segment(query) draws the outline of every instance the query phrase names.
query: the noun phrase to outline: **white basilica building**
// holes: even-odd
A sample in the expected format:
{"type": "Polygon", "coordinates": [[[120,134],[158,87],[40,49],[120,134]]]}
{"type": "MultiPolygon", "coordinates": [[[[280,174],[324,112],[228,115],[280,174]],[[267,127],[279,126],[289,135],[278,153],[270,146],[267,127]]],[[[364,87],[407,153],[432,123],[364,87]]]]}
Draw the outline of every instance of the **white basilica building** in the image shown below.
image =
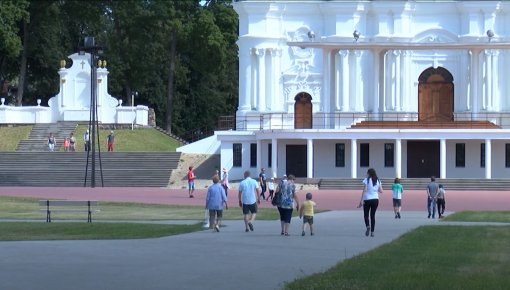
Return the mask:
{"type": "Polygon", "coordinates": [[[239,102],[235,130],[215,132],[220,145],[221,167],[229,168],[231,179],[241,178],[246,169],[255,174],[263,167],[272,177],[287,174],[310,178],[362,178],[369,167],[375,168],[381,177],[506,178],[510,173],[510,1],[278,1],[246,0],[233,2],[233,6],[239,16],[239,102]]]}

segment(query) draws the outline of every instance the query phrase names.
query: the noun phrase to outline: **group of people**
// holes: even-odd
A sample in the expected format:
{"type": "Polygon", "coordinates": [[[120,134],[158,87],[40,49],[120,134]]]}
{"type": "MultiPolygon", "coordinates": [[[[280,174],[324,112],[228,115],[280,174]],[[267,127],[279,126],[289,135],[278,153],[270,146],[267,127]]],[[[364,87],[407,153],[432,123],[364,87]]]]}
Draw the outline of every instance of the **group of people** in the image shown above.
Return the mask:
{"type": "MultiPolygon", "coordinates": [[[[64,151],[75,151],[76,147],[75,148],[76,141],[76,137],[75,139],[73,132],[72,134],[71,132],[69,137],[65,137],[63,143],[64,151]]],[[[50,133],[47,143],[48,145],[49,151],[54,151],[55,149],[56,143],[56,139],[53,134],[54,133],[50,133]]]]}
{"type": "MultiPolygon", "coordinates": [[[[265,199],[266,186],[270,187],[270,194],[267,199],[276,199],[273,204],[277,206],[280,215],[281,235],[288,236],[291,219],[294,207],[299,211],[299,217],[303,219],[302,230],[302,237],[306,234],[305,230],[308,225],[310,236],[314,234],[313,227],[314,208],[316,204],[312,199],[312,193],[306,193],[306,200],[301,204],[296,192],[295,179],[294,175],[284,176],[271,193],[271,183],[274,189],[273,179],[267,183],[264,169],[262,169],[257,181],[250,177],[250,171],[245,171],[243,181],[239,184],[238,198],[239,206],[242,210],[244,218],[245,232],[254,231],[254,223],[261,198],[265,199]]],[[[374,237],[374,233],[376,220],[375,216],[379,203],[379,195],[383,193],[383,187],[374,169],[370,168],[362,182],[364,186],[358,207],[363,209],[364,222],[366,227],[365,236],[374,237]]],[[[205,208],[209,210],[210,228],[218,232],[222,216],[223,204],[227,209],[228,171],[224,168],[221,183],[218,175],[213,176],[213,186],[208,188],[205,208]]],[[[443,218],[445,209],[445,191],[443,185],[435,183],[435,177],[431,177],[431,181],[427,186],[427,200],[428,218],[435,218],[436,208],[437,206],[438,217],[443,218]]],[[[400,179],[396,178],[391,186],[395,219],[401,219],[401,204],[403,189],[400,179]]],[[[189,167],[188,177],[190,197],[193,197],[194,183],[195,177],[191,167],[189,167]]]]}
{"type": "MultiPolygon", "coordinates": [[[[64,138],[63,145],[64,151],[69,152],[69,151],[73,152],[76,151],[76,139],[74,133],[70,133],[70,136],[64,138]]],[[[115,136],[113,131],[110,131],[110,133],[107,137],[107,144],[108,152],[113,152],[114,146],[115,136]]],[[[84,151],[87,152],[91,150],[91,147],[89,130],[86,130],[83,137],[84,145],[84,151]]],[[[56,144],[56,139],[51,132],[48,138],[48,147],[50,151],[54,151],[56,144]]]]}
{"type": "MultiPolygon", "coordinates": [[[[379,194],[383,193],[383,189],[380,181],[374,169],[370,168],[367,172],[367,176],[363,181],[364,187],[361,195],[361,199],[358,207],[363,207],[364,213],[364,219],[366,228],[365,235],[373,237],[374,235],[375,223],[375,215],[379,202],[379,194]]],[[[432,176],[431,181],[427,186],[427,202],[428,218],[435,218],[436,208],[438,213],[438,218],[443,218],[445,209],[445,191],[443,185],[436,183],[434,176],[432,176]]],[[[401,204],[403,189],[399,178],[395,178],[394,182],[391,188],[392,192],[393,206],[394,207],[395,219],[401,219],[401,204]]]]}
{"type": "MultiPolygon", "coordinates": [[[[238,196],[238,200],[239,206],[242,210],[245,228],[245,232],[250,232],[255,230],[254,224],[261,198],[268,200],[270,198],[278,198],[277,207],[280,215],[281,227],[281,235],[288,236],[288,232],[294,207],[299,211],[299,215],[303,220],[302,231],[302,235],[305,236],[305,226],[308,225],[310,231],[310,235],[313,235],[313,221],[315,202],[313,202],[311,193],[306,193],[306,199],[301,206],[298,196],[296,194],[295,178],[293,175],[285,176],[279,182],[275,191],[273,179],[268,185],[265,181],[265,175],[262,170],[258,180],[251,178],[251,171],[244,171],[244,178],[239,185],[238,196]],[[269,186],[270,195],[266,199],[263,194],[265,186],[269,186]]],[[[224,167],[222,182],[217,174],[212,177],[213,185],[208,188],[205,207],[209,212],[209,227],[218,233],[220,230],[220,225],[223,214],[223,208],[228,208],[227,199],[229,185],[228,184],[228,171],[224,167]]],[[[189,167],[188,176],[189,197],[193,197],[194,185],[194,178],[193,167],[189,167]]]]}

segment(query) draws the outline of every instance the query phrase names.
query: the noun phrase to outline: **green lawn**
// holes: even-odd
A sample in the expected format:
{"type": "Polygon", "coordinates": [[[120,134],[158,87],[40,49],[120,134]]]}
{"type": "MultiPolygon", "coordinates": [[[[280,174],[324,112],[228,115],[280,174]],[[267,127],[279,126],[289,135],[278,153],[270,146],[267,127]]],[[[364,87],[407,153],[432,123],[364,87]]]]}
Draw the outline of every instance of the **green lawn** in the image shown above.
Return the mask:
{"type": "Polygon", "coordinates": [[[28,139],[32,126],[28,125],[23,126],[5,127],[0,127],[0,151],[15,151],[16,148],[20,140],[24,139],[28,139]]]}
{"type": "MultiPolygon", "coordinates": [[[[135,128],[134,130],[128,129],[121,129],[113,130],[115,135],[115,151],[130,152],[150,151],[161,152],[174,152],[177,147],[181,146],[177,141],[160,132],[153,128],[135,128]]],[[[88,126],[83,125],[79,125],[74,133],[78,143],[76,147],[76,151],[84,151],[83,140],[83,136],[88,126]]],[[[107,149],[106,140],[111,130],[106,130],[100,129],[99,133],[100,135],[98,140],[101,147],[101,151],[106,151],[107,149]]]]}
{"type": "Polygon", "coordinates": [[[447,221],[455,221],[478,222],[503,222],[510,223],[510,211],[462,211],[464,212],[459,212],[452,214],[448,216],[443,220],[447,221]]]}
{"type": "MultiPolygon", "coordinates": [[[[104,221],[130,221],[134,220],[138,221],[165,220],[203,220],[205,211],[204,207],[200,206],[185,206],[171,205],[149,204],[107,202],[99,202],[100,212],[92,215],[93,220],[104,221]]],[[[3,197],[0,196],[0,219],[11,219],[22,220],[45,219],[45,212],[40,210],[37,198],[3,197]]],[[[71,213],[54,212],[51,219],[60,220],[86,220],[86,213],[77,212],[71,213]]],[[[276,208],[260,208],[256,219],[265,220],[276,220],[279,216],[276,208]]],[[[224,219],[233,220],[242,220],[242,213],[237,204],[229,209],[224,211],[224,219]]]]}
{"type": "MultiPolygon", "coordinates": [[[[118,239],[153,238],[201,230],[205,211],[204,207],[130,203],[99,202],[100,213],[92,213],[93,224],[85,223],[87,216],[86,212],[76,212],[70,213],[52,212],[52,223],[45,223],[46,211],[41,211],[36,198],[8,197],[0,196],[0,219],[13,221],[0,222],[0,240],[58,240],[81,239],[118,239]],[[197,222],[192,225],[179,225],[153,224],[149,222],[160,220],[191,220],[197,222]],[[40,220],[40,222],[33,222],[33,220],[40,220]],[[136,223],[129,223],[129,221],[136,221],[136,223]]],[[[276,208],[267,209],[260,209],[256,219],[265,220],[275,220],[279,217],[276,208]]],[[[224,219],[243,221],[240,207],[234,207],[224,211],[224,219]]]]}
{"type": "MultiPolygon", "coordinates": [[[[300,279],[286,285],[284,289],[409,289],[508,289],[510,282],[510,226],[497,227],[479,226],[425,226],[406,234],[392,243],[384,245],[374,250],[347,260],[330,269],[325,272],[300,279]]],[[[306,263],[302,266],[306,269],[306,263]]]]}
{"type": "Polygon", "coordinates": [[[127,239],[154,238],[179,234],[202,230],[202,225],[198,223],[191,225],[146,224],[138,223],[89,223],[67,222],[50,223],[40,222],[0,222],[0,241],[7,241],[30,240],[80,240],[103,239],[127,239]]]}

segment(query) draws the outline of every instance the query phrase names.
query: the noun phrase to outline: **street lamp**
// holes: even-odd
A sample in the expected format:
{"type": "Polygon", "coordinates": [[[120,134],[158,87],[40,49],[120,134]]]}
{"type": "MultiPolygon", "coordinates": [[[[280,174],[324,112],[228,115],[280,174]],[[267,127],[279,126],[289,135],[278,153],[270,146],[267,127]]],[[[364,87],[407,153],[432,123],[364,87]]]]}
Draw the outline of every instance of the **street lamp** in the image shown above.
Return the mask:
{"type": "Polygon", "coordinates": [[[138,91],[133,91],[131,95],[131,103],[133,116],[132,123],[132,130],[134,130],[134,124],[136,117],[134,101],[135,97],[138,97],[138,91]]]}
{"type": "MultiPolygon", "coordinates": [[[[97,77],[96,60],[97,56],[103,52],[103,47],[95,45],[95,37],[84,37],[83,45],[80,49],[80,54],[84,54],[86,52],[90,53],[91,81],[90,111],[89,126],[91,132],[90,136],[91,142],[91,147],[89,151],[87,151],[87,159],[85,172],[84,187],[86,186],[88,173],[89,155],[91,158],[91,170],[90,185],[93,189],[95,186],[95,148],[96,140],[99,140],[99,134],[97,104],[97,77]]],[[[101,184],[104,188],[103,174],[102,169],[100,149],[100,142],[97,142],[98,146],[101,178],[101,184]]]]}

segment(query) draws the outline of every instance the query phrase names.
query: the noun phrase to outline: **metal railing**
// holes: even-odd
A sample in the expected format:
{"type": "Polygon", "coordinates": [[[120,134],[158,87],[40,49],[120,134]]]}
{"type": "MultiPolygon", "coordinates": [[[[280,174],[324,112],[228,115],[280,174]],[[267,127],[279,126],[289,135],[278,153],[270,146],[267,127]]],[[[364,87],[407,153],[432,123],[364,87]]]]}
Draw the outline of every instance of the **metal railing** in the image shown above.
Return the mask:
{"type": "Polygon", "coordinates": [[[510,112],[491,112],[473,113],[469,112],[453,113],[453,116],[439,116],[425,115],[414,112],[387,112],[381,113],[357,112],[351,113],[338,112],[334,113],[314,113],[312,116],[300,114],[287,113],[265,113],[254,115],[248,115],[238,118],[234,116],[221,116],[222,124],[235,124],[235,127],[224,126],[228,129],[241,131],[252,130],[280,130],[303,129],[343,129],[352,127],[365,128],[418,128],[422,127],[427,128],[488,128],[493,129],[497,128],[510,129],[510,112]]]}

